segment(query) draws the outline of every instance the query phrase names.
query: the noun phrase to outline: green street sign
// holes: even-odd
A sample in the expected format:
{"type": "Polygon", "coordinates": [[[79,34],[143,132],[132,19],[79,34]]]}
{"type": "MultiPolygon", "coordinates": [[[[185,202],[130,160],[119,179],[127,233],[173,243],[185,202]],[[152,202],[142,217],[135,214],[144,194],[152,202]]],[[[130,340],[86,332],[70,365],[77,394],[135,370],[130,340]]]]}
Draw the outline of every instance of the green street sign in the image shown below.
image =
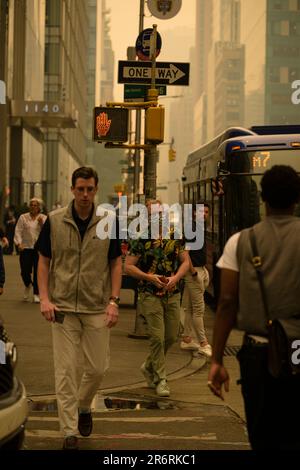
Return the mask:
{"type": "MultiPolygon", "coordinates": [[[[124,87],[124,101],[126,102],[130,102],[145,101],[147,98],[147,92],[150,87],[149,85],[141,85],[129,84],[125,84],[124,87]]],[[[159,96],[166,95],[166,88],[168,88],[164,85],[157,85],[156,88],[158,91],[159,96]]]]}

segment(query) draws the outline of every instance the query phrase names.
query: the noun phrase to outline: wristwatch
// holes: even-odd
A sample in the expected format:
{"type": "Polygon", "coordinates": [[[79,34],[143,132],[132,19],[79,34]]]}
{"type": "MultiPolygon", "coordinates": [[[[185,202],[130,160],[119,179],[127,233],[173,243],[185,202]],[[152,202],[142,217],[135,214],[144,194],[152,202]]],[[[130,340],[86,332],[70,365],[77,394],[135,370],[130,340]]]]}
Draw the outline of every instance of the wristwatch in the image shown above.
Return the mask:
{"type": "Polygon", "coordinates": [[[116,296],[111,296],[109,299],[109,303],[114,304],[117,306],[119,306],[120,302],[120,298],[116,296]]]}
{"type": "Polygon", "coordinates": [[[192,272],[192,277],[196,277],[198,273],[196,270],[193,274],[192,272]]]}

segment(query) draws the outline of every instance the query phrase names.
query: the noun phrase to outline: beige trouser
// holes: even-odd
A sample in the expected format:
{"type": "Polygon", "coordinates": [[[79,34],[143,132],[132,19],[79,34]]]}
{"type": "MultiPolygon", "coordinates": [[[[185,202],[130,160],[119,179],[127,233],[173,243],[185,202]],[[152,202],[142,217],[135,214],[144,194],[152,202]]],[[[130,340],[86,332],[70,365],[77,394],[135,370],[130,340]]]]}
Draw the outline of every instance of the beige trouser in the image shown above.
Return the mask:
{"type": "Polygon", "coordinates": [[[205,311],[204,292],[209,283],[209,275],[207,269],[204,267],[196,267],[197,272],[197,276],[193,277],[189,271],[185,277],[185,285],[183,299],[183,305],[185,309],[184,331],[183,335],[193,337],[200,343],[207,340],[203,320],[205,311]]]}
{"type": "Polygon", "coordinates": [[[56,394],[61,431],[66,435],[76,435],[78,424],[78,407],[83,408],[89,408],[102,380],[104,374],[108,367],[109,361],[109,334],[110,330],[104,324],[105,314],[84,314],[66,313],[63,324],[56,323],[52,324],[55,377],[56,394]],[[81,376],[78,381],[79,372],[81,372],[81,376]]]}

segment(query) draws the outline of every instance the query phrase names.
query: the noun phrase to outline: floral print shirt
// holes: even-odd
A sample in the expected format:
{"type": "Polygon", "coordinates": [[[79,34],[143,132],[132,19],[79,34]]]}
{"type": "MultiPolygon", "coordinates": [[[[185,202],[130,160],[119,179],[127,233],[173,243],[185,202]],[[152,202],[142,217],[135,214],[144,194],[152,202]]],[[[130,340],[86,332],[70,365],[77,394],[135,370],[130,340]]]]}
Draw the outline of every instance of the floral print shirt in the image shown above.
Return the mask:
{"type": "MultiPolygon", "coordinates": [[[[133,256],[140,256],[137,266],[138,268],[147,273],[151,273],[167,277],[173,276],[177,271],[180,265],[179,255],[185,250],[185,244],[183,239],[155,239],[153,240],[140,238],[136,240],[130,240],[128,253],[133,256]]],[[[157,296],[161,297],[173,294],[179,292],[178,286],[171,292],[167,292],[163,289],[160,289],[153,284],[147,281],[141,280],[138,285],[139,292],[148,292],[157,296]]]]}

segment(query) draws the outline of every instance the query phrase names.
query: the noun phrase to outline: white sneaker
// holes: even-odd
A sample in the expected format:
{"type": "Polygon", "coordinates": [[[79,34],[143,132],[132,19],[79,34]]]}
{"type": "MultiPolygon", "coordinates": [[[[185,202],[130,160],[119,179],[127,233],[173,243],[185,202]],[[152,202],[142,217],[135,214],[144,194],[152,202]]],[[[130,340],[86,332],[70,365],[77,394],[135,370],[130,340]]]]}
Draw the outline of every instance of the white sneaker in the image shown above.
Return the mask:
{"type": "Polygon", "coordinates": [[[169,397],[170,395],[170,390],[166,381],[164,379],[160,381],[156,387],[156,394],[161,397],[169,397]]]}
{"type": "Polygon", "coordinates": [[[211,345],[207,344],[204,346],[199,346],[198,351],[201,354],[205,355],[205,356],[210,358],[211,356],[212,358],[212,350],[211,345]]]}
{"type": "Polygon", "coordinates": [[[200,345],[194,341],[193,340],[189,342],[181,341],[180,345],[181,349],[186,350],[192,350],[196,351],[199,350],[200,345]]]}
{"type": "Polygon", "coordinates": [[[23,299],[24,301],[28,301],[30,300],[31,290],[31,285],[30,285],[26,287],[25,286],[23,299]]]}
{"type": "Polygon", "coordinates": [[[33,302],[36,303],[40,303],[40,299],[38,295],[34,295],[33,298],[33,302]]]}

